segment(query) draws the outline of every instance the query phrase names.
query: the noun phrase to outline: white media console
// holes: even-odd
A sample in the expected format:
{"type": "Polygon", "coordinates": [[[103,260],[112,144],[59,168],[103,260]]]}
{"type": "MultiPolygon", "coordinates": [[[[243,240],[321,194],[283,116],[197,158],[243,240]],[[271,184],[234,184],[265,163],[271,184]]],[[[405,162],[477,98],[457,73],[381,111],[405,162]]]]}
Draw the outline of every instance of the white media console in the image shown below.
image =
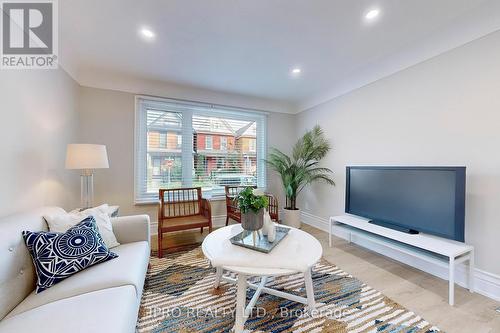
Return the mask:
{"type": "Polygon", "coordinates": [[[398,231],[371,223],[366,219],[351,215],[343,215],[330,217],[329,228],[329,245],[332,246],[332,233],[345,238],[350,242],[357,238],[369,240],[405,254],[417,257],[432,262],[439,261],[448,263],[449,275],[449,304],[454,306],[455,268],[457,264],[467,261],[469,265],[468,280],[468,285],[470,292],[473,292],[474,266],[474,247],[460,242],[426,234],[410,234],[398,231]]]}

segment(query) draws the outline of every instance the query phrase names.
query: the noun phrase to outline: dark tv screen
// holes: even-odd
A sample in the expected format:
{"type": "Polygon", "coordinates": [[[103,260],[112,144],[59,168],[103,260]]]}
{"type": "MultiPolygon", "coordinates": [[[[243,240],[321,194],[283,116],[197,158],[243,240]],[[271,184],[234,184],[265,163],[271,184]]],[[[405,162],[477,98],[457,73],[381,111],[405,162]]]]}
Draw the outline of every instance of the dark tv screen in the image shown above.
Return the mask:
{"type": "Polygon", "coordinates": [[[422,232],[464,242],[465,186],[465,167],[347,167],[346,174],[346,212],[355,215],[370,219],[373,223],[397,229],[422,232]]]}

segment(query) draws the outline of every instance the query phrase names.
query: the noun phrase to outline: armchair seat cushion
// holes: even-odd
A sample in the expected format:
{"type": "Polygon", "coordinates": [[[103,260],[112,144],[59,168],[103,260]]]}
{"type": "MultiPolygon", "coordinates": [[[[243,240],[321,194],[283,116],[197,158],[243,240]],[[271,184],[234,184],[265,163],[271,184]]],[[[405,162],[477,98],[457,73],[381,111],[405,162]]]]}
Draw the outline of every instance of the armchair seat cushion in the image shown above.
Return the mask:
{"type": "Polygon", "coordinates": [[[241,213],[238,209],[237,211],[229,211],[227,212],[227,216],[228,216],[233,219],[237,221],[237,222],[241,222],[241,213]]]}
{"type": "Polygon", "coordinates": [[[203,225],[207,226],[209,223],[209,219],[203,215],[194,215],[192,216],[188,216],[168,218],[164,219],[161,226],[162,230],[167,230],[171,228],[178,230],[182,228],[190,229],[199,225],[203,225]]]}

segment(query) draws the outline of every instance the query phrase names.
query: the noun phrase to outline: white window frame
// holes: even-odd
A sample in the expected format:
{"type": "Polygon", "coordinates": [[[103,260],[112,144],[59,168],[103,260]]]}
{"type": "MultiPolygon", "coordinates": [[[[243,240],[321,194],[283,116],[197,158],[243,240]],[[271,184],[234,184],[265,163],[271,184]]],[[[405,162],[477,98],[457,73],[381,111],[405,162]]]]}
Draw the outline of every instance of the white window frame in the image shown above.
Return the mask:
{"type": "Polygon", "coordinates": [[[249,140],[249,151],[252,152],[256,152],[256,139],[253,139],[253,138],[249,140]]]}
{"type": "Polygon", "coordinates": [[[176,132],[177,140],[177,148],[180,147],[182,147],[182,135],[180,135],[177,133],[176,132]]]}
{"type": "MultiPolygon", "coordinates": [[[[158,193],[147,192],[147,184],[145,184],[147,173],[147,135],[146,112],[149,108],[171,112],[177,112],[182,114],[182,155],[181,159],[182,165],[182,179],[183,187],[192,187],[193,167],[193,137],[192,118],[193,114],[202,116],[221,117],[250,121],[255,121],[257,125],[257,145],[256,149],[257,159],[257,186],[262,189],[267,187],[266,165],[264,161],[267,150],[267,120],[268,112],[255,110],[203,103],[138,95],[135,98],[135,122],[134,165],[134,204],[141,204],[158,203],[158,193]]],[[[204,196],[210,197],[214,199],[222,198],[225,194],[221,193],[214,194],[204,190],[204,196]]]]}
{"type": "Polygon", "coordinates": [[[225,136],[220,136],[220,150],[223,151],[227,151],[228,149],[228,138],[225,136]]]}
{"type": "Polygon", "coordinates": [[[205,135],[205,149],[208,150],[213,150],[213,136],[211,135],[205,135]],[[209,144],[210,142],[210,146],[209,144]]]}
{"type": "Polygon", "coordinates": [[[156,176],[160,175],[161,173],[161,160],[157,158],[154,158],[152,161],[153,175],[156,176]],[[159,161],[158,166],[155,165],[156,160],[157,161],[159,161]],[[157,167],[158,172],[155,172],[155,170],[157,167]]]}
{"type": "Polygon", "coordinates": [[[157,146],[161,149],[165,149],[168,148],[168,132],[159,132],[159,146],[157,146]]]}

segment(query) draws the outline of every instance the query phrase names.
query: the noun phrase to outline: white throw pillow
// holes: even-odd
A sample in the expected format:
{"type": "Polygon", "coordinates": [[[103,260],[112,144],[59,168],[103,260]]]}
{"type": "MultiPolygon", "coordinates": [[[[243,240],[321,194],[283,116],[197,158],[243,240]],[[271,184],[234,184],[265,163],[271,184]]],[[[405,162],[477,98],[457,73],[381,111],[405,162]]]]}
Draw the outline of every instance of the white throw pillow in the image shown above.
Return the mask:
{"type": "Polygon", "coordinates": [[[69,213],[44,217],[47,222],[50,231],[63,233],[80,222],[88,216],[93,216],[95,220],[101,236],[104,242],[109,249],[120,245],[117,240],[112,228],[110,217],[108,213],[108,205],[102,205],[97,207],[88,209],[80,212],[78,211],[73,211],[69,213]]]}

